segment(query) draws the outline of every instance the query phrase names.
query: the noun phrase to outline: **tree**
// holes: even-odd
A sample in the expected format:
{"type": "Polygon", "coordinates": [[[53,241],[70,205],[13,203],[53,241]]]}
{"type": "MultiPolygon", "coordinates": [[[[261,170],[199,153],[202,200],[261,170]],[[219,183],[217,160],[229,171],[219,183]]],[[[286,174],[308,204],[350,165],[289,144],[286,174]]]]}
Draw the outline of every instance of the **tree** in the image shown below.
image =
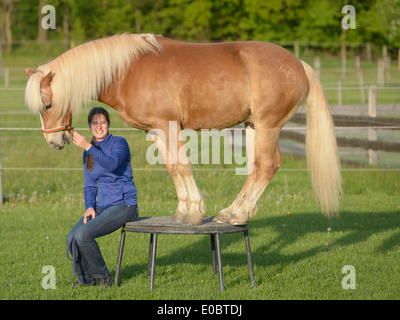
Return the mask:
{"type": "Polygon", "coordinates": [[[3,0],[3,1],[0,7],[0,39],[1,43],[4,43],[3,48],[0,48],[1,49],[6,53],[7,53],[11,50],[13,41],[12,32],[11,28],[12,24],[13,1],[11,0],[3,0]]]}
{"type": "Polygon", "coordinates": [[[358,26],[363,30],[363,40],[372,41],[397,47],[400,47],[400,0],[377,0],[372,5],[365,13],[365,15],[357,15],[357,22],[359,22],[358,26]]]}
{"type": "Polygon", "coordinates": [[[296,40],[322,42],[372,42],[400,47],[400,0],[258,0],[95,0],[85,1],[63,0],[38,0],[32,1],[0,0],[0,40],[4,49],[10,50],[13,40],[64,40],[65,49],[71,40],[84,41],[123,32],[150,32],[178,39],[193,41],[229,41],[234,40],[292,41],[296,40]],[[45,3],[56,7],[57,25],[56,30],[45,30],[41,28],[41,8],[45,3]],[[356,29],[343,32],[341,26],[342,15],[341,8],[346,4],[352,4],[356,10],[356,29]]]}
{"type": "Polygon", "coordinates": [[[295,36],[298,40],[322,42],[327,41],[339,41],[342,29],[341,28],[341,23],[342,17],[341,10],[344,3],[340,0],[321,0],[319,1],[309,1],[305,11],[304,16],[299,23],[298,27],[296,29],[295,36]]]}
{"type": "MultiPolygon", "coordinates": [[[[39,18],[38,20],[37,27],[38,32],[37,33],[37,38],[38,42],[43,44],[43,43],[47,41],[47,29],[43,28],[42,25],[42,19],[39,18]]],[[[38,17],[41,17],[42,9],[46,4],[46,0],[38,0],[39,3],[38,8],[38,17]]]]}

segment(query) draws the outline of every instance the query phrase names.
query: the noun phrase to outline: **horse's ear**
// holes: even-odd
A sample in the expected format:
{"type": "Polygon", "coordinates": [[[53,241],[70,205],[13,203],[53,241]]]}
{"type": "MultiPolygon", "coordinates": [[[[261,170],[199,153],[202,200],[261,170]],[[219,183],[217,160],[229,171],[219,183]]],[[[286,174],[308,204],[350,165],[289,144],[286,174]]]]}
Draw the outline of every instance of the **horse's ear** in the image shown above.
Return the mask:
{"type": "Polygon", "coordinates": [[[42,101],[44,104],[45,105],[50,105],[52,100],[52,94],[51,83],[53,76],[52,72],[50,71],[42,80],[41,85],[41,89],[44,91],[41,91],[42,97],[42,101]]]}
{"type": "Polygon", "coordinates": [[[26,70],[25,68],[26,75],[27,73],[28,78],[32,76],[33,73],[35,73],[35,71],[29,68],[27,68],[26,70]]]}
{"type": "Polygon", "coordinates": [[[53,76],[51,70],[42,80],[42,88],[49,88],[50,86],[50,82],[51,84],[52,78],[53,76]]]}

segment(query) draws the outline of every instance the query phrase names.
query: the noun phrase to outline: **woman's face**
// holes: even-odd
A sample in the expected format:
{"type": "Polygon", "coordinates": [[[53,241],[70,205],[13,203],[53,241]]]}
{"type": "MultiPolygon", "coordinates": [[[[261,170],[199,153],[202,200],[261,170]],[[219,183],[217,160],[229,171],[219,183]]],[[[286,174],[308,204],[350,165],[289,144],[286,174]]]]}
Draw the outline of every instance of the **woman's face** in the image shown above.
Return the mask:
{"type": "Polygon", "coordinates": [[[91,131],[92,135],[96,138],[97,141],[101,141],[105,138],[108,133],[108,129],[109,129],[108,123],[104,115],[102,114],[94,114],[92,118],[90,126],[91,131]]]}

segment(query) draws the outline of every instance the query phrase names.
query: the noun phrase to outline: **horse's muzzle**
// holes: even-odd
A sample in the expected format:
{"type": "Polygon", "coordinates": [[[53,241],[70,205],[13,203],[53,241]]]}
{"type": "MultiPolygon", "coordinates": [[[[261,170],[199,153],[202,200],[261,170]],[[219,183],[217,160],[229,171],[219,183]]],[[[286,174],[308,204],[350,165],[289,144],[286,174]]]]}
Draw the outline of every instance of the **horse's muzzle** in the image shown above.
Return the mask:
{"type": "Polygon", "coordinates": [[[45,136],[46,140],[54,149],[59,150],[63,149],[66,144],[70,144],[72,137],[70,133],[66,131],[65,131],[60,132],[47,134],[45,136]]]}

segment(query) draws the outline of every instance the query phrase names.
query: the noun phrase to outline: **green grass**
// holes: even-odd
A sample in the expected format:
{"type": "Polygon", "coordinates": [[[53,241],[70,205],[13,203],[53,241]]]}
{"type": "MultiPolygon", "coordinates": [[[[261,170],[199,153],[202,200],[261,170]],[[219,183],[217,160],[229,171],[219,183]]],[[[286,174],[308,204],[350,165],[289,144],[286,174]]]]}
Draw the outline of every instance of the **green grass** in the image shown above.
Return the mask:
{"type": "MultiPolygon", "coordinates": [[[[400,271],[399,255],[400,219],[399,209],[400,171],[343,171],[344,191],[340,218],[328,220],[322,216],[313,196],[309,176],[305,171],[285,171],[285,169],[302,169],[306,167],[304,159],[284,154],[282,170],[277,173],[260,199],[256,219],[249,222],[250,239],[257,287],[252,289],[250,282],[242,234],[221,235],[225,292],[219,292],[218,278],[212,276],[212,268],[209,236],[195,235],[159,235],[154,291],[149,291],[149,280],[146,275],[149,235],[128,233],[126,242],[120,280],[121,286],[104,289],[92,287],[72,290],[72,263],[66,259],[65,238],[70,229],[84,212],[82,165],[82,151],[74,146],[67,146],[63,151],[56,151],[46,144],[40,131],[0,131],[2,166],[9,169],[2,172],[5,203],[0,208],[0,299],[155,299],[253,299],[257,300],[280,299],[399,299],[400,271]],[[42,268],[47,265],[55,266],[56,273],[56,289],[42,289],[43,276],[42,268]],[[346,274],[341,272],[345,265],[353,265],[356,272],[356,289],[343,289],[341,283],[346,274]],[[13,170],[9,168],[77,168],[77,170],[13,170]]],[[[166,170],[152,171],[145,158],[149,144],[144,133],[139,131],[112,131],[113,134],[126,136],[131,148],[133,167],[141,170],[134,170],[141,216],[160,216],[173,214],[177,204],[173,183],[166,170]]],[[[243,184],[246,177],[234,175],[234,171],[196,171],[196,169],[233,169],[236,165],[194,165],[194,175],[205,200],[208,215],[214,215],[233,201],[243,184]]],[[[38,115],[22,114],[4,114],[9,111],[27,112],[23,99],[23,91],[0,91],[0,127],[41,127],[38,115]]],[[[99,239],[99,244],[109,269],[114,276],[118,249],[120,231],[99,239]]],[[[86,127],[86,110],[74,118],[74,127],[86,127]]],[[[111,111],[112,128],[124,126],[116,113],[111,111]]],[[[89,131],[81,131],[88,136],[89,131]]]]}
{"type": "MultiPolygon", "coordinates": [[[[242,234],[221,235],[225,292],[219,292],[217,277],[212,276],[209,236],[195,235],[160,235],[157,256],[155,286],[153,292],[148,290],[149,280],[146,275],[149,235],[128,233],[120,278],[121,286],[104,290],[96,288],[69,289],[73,280],[71,263],[65,257],[65,236],[82,214],[84,205],[79,183],[81,173],[55,174],[58,183],[54,183],[49,175],[40,176],[28,172],[14,179],[25,189],[1,207],[0,222],[1,263],[0,299],[400,299],[398,291],[400,275],[399,253],[400,219],[398,204],[399,173],[375,172],[344,172],[345,194],[343,201],[341,219],[327,220],[320,214],[312,195],[306,172],[283,172],[276,175],[260,200],[257,218],[249,223],[250,237],[257,288],[251,288],[242,234]],[[344,290],[340,284],[344,276],[341,271],[345,265],[353,265],[356,271],[356,290],[344,290]],[[44,275],[41,271],[46,264],[56,268],[56,290],[44,290],[40,284],[44,275]],[[32,178],[42,182],[35,188],[24,184],[32,178]],[[34,192],[41,188],[52,188],[52,192],[34,192]]],[[[145,216],[171,215],[176,205],[172,182],[165,172],[143,172],[134,174],[139,191],[140,215],[145,216]]],[[[207,204],[208,215],[214,215],[220,208],[229,204],[238,192],[243,179],[228,172],[216,172],[212,180],[203,172],[195,172],[197,181],[207,204]]],[[[120,233],[116,232],[98,240],[109,270],[114,274],[120,233]]],[[[6,171],[4,182],[6,191],[10,180],[6,171]]],[[[286,165],[297,165],[296,160],[286,165]]]]}

